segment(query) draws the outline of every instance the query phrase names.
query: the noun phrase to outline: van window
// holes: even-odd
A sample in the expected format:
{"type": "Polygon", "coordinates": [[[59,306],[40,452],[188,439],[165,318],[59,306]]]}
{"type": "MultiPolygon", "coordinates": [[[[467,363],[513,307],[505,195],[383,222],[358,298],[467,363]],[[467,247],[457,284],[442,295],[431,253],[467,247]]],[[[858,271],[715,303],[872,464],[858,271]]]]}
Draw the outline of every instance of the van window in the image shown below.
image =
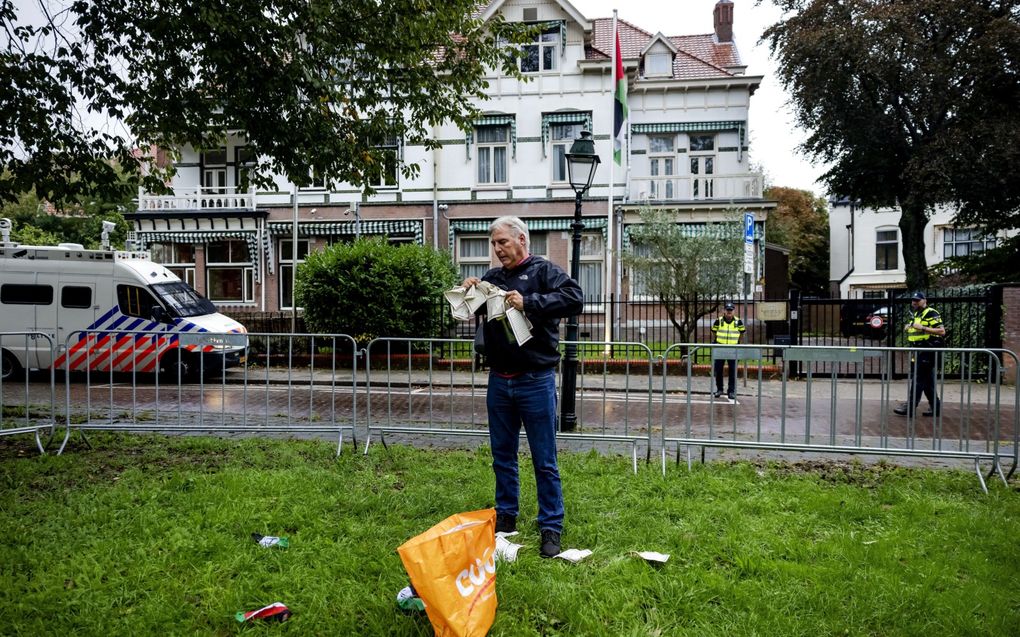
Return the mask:
{"type": "Polygon", "coordinates": [[[217,312],[215,306],[192,288],[182,281],[155,284],[151,286],[153,290],[166,305],[173,316],[182,317],[200,316],[217,312]]]}
{"type": "Polygon", "coordinates": [[[54,295],[52,286],[47,285],[27,284],[3,284],[0,288],[0,303],[7,304],[32,305],[48,305],[52,304],[54,295]]]}
{"type": "Polygon", "coordinates": [[[117,286],[117,293],[119,309],[125,315],[139,318],[148,319],[152,319],[152,306],[160,306],[147,289],[137,286],[121,284],[117,286]]]}
{"type": "Polygon", "coordinates": [[[61,289],[61,306],[64,308],[90,308],[92,305],[92,289],[88,287],[78,286],[66,286],[61,289]]]}

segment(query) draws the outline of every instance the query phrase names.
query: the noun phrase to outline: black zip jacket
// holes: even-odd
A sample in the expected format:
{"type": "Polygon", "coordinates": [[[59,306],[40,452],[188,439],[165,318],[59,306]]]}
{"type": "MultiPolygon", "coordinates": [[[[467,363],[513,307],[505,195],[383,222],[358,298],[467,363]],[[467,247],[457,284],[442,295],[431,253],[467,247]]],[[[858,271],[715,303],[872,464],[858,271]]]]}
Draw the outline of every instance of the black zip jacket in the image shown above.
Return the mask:
{"type": "MultiPolygon", "coordinates": [[[[515,290],[522,293],[524,313],[533,325],[532,338],[522,346],[518,346],[508,323],[502,320],[484,321],[484,332],[486,356],[491,369],[499,373],[512,374],[545,370],[556,366],[560,359],[558,348],[560,319],[581,313],[583,309],[583,293],[579,284],[568,276],[563,269],[541,257],[531,256],[512,269],[492,268],[481,278],[506,291],[515,290]]],[[[484,304],[478,313],[485,314],[484,304]]]]}

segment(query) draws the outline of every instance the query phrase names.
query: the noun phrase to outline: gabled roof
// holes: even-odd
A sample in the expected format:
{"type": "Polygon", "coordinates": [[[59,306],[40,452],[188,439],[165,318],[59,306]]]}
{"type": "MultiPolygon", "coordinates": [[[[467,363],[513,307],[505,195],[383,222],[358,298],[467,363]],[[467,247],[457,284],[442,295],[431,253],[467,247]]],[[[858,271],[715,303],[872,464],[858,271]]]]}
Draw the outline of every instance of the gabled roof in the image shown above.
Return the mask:
{"type": "MultiPolygon", "coordinates": [[[[591,26],[587,18],[582,14],[567,0],[555,0],[555,4],[557,4],[575,21],[581,25],[583,29],[587,31],[591,26]]],[[[486,21],[490,18],[505,4],[506,0],[493,0],[485,6],[477,16],[486,21]]]]}
{"type": "MultiPolygon", "coordinates": [[[[732,77],[738,74],[726,68],[731,67],[743,68],[734,42],[719,43],[713,34],[672,36],[667,38],[677,49],[674,65],[674,79],[702,79],[732,77]]],[[[625,62],[631,60],[636,63],[656,37],[624,20],[618,20],[621,54],[625,62]]],[[[612,49],[612,18],[597,18],[592,21],[592,37],[586,51],[586,60],[609,60],[612,49]]]]}
{"type": "Polygon", "coordinates": [[[641,56],[646,55],[656,42],[661,42],[671,53],[675,54],[678,53],[678,48],[672,41],[660,32],[658,32],[648,41],[641,51],[641,56]]]}

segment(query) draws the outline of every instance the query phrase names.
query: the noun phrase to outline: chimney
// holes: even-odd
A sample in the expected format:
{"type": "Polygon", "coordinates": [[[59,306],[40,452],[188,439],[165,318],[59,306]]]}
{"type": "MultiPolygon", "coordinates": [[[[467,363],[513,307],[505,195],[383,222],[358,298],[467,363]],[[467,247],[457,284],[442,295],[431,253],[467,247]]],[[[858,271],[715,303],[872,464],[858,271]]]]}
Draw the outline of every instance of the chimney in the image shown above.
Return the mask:
{"type": "Polygon", "coordinates": [[[717,41],[721,43],[733,42],[733,5],[732,0],[719,0],[715,6],[714,11],[714,29],[717,41]]]}

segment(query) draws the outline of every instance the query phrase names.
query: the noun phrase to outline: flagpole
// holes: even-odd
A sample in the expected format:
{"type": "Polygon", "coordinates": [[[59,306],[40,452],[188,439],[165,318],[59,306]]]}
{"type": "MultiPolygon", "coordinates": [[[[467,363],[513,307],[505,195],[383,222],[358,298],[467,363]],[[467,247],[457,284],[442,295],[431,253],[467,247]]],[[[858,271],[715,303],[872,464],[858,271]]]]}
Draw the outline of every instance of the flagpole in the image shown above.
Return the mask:
{"type": "MultiPolygon", "coordinates": [[[[617,258],[614,237],[615,224],[613,211],[615,182],[614,177],[615,157],[609,162],[609,183],[607,201],[607,239],[604,281],[605,294],[603,298],[604,304],[604,342],[613,342],[613,330],[612,319],[614,303],[611,302],[610,291],[615,290],[617,297],[614,301],[619,302],[620,291],[612,285],[614,269],[614,259],[617,258]]],[[[615,111],[616,89],[617,44],[618,40],[617,10],[614,9],[613,14],[611,66],[610,67],[611,84],[610,97],[611,104],[610,113],[610,146],[615,156],[615,121],[613,114],[615,111]]],[[[605,353],[610,354],[608,344],[605,353]]]]}

